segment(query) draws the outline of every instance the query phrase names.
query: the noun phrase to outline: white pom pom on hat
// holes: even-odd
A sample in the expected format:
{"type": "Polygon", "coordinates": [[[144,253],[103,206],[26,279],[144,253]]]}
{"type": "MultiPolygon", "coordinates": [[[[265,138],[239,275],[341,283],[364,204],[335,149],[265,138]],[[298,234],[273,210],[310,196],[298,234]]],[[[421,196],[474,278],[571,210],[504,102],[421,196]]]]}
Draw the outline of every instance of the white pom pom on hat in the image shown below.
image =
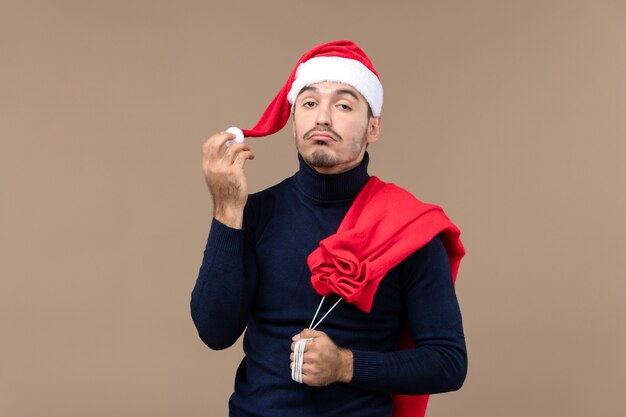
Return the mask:
{"type": "Polygon", "coordinates": [[[314,47],[301,57],[283,87],[269,105],[255,126],[251,129],[240,129],[245,137],[256,137],[267,136],[277,132],[285,126],[290,117],[291,107],[302,88],[309,85],[325,81],[344,83],[351,86],[361,93],[368,102],[374,116],[380,116],[383,102],[383,88],[377,73],[368,57],[354,42],[347,40],[338,40],[314,47]]]}
{"type": "Polygon", "coordinates": [[[226,142],[226,146],[230,146],[234,144],[243,143],[244,141],[244,135],[242,130],[236,127],[230,127],[225,131],[228,133],[235,135],[235,138],[226,142]]]}

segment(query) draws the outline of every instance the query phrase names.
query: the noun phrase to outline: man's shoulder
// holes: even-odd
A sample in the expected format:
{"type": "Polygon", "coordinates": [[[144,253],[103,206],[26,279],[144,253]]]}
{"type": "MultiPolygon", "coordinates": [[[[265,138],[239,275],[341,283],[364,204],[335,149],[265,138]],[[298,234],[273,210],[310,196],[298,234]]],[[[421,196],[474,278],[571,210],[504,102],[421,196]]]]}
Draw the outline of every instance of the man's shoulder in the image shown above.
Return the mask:
{"type": "Polygon", "coordinates": [[[264,189],[250,194],[249,197],[250,200],[261,200],[269,198],[274,198],[279,195],[290,192],[293,188],[293,177],[288,177],[279,182],[264,189]]]}
{"type": "Polygon", "coordinates": [[[440,208],[433,204],[424,201],[420,199],[412,192],[406,188],[391,182],[386,182],[373,175],[361,194],[361,201],[366,205],[370,206],[374,205],[383,210],[390,210],[395,211],[399,209],[407,211],[407,213],[413,213],[416,211],[421,211],[428,210],[434,207],[440,208]]]}
{"type": "Polygon", "coordinates": [[[259,215],[264,212],[267,213],[274,213],[286,201],[292,200],[294,191],[295,190],[293,177],[289,177],[279,182],[262,190],[249,194],[246,206],[246,211],[249,213],[255,213],[259,215]]]}
{"type": "Polygon", "coordinates": [[[290,177],[283,180],[278,183],[260,191],[252,193],[248,196],[248,200],[244,211],[246,227],[250,229],[268,224],[274,217],[283,215],[285,202],[293,199],[293,178],[290,177]]]}

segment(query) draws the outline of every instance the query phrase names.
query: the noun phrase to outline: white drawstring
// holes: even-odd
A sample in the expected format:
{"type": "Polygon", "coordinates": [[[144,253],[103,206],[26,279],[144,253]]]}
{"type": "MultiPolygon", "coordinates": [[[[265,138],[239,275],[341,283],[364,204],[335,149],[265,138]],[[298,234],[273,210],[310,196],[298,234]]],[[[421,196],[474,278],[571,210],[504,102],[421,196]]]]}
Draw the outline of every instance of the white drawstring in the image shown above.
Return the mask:
{"type": "Polygon", "coordinates": [[[296,342],[294,349],[294,360],[292,370],[292,379],[298,383],[302,383],[302,373],[303,359],[306,343],[308,341],[314,339],[310,338],[301,339],[296,342]]]}
{"type": "Polygon", "coordinates": [[[309,327],[313,331],[339,303],[342,299],[340,297],[337,301],[328,311],[319,321],[318,323],[314,325],[315,320],[320,310],[325,299],[325,296],[323,296],[311,323],[309,327]]]}

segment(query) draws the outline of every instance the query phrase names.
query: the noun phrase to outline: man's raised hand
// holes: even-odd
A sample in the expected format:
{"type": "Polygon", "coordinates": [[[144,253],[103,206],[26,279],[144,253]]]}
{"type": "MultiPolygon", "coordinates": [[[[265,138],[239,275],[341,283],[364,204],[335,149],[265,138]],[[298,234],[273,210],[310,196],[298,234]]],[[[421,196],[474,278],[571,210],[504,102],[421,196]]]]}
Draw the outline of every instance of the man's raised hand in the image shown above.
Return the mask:
{"type": "Polygon", "coordinates": [[[206,182],[212,196],[214,208],[214,218],[229,227],[240,229],[243,224],[243,212],[248,196],[248,187],[244,169],[245,161],[254,159],[254,155],[248,145],[243,143],[226,146],[226,142],[235,138],[235,134],[220,132],[211,136],[202,146],[202,166],[206,182]]]}

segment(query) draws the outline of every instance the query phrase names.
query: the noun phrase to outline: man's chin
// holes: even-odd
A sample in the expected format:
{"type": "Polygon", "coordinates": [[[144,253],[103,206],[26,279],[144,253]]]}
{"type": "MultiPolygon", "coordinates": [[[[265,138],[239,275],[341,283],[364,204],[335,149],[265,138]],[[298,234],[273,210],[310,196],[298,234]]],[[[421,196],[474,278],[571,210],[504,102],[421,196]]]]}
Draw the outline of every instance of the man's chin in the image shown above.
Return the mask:
{"type": "Polygon", "coordinates": [[[302,157],[308,165],[314,168],[330,168],[334,167],[337,163],[336,158],[324,151],[320,150],[316,150],[311,154],[306,157],[302,157]]]}

